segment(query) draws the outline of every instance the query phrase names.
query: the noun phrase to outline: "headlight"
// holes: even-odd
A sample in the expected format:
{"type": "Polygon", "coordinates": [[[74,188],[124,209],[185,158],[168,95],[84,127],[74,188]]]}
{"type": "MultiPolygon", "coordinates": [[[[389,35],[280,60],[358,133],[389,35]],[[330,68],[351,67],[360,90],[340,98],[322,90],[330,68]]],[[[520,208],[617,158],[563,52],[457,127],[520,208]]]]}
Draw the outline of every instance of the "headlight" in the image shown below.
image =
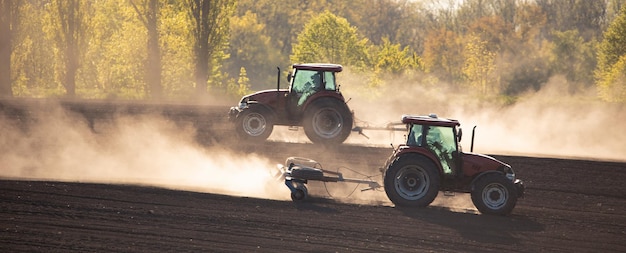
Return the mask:
{"type": "Polygon", "coordinates": [[[239,109],[243,109],[247,107],[247,103],[242,101],[243,102],[240,102],[238,107],[239,109]]]}

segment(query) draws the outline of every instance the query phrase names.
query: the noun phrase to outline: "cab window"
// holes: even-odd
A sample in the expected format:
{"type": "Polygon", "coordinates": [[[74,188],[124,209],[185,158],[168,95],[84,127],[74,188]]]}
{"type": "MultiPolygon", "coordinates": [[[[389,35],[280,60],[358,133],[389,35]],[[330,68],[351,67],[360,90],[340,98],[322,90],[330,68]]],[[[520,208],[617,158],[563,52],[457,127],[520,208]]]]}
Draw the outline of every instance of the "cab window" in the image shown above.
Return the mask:
{"type": "Polygon", "coordinates": [[[423,129],[422,125],[411,125],[410,128],[409,134],[407,140],[407,145],[410,146],[421,146],[422,144],[422,129],[423,129]]]}
{"type": "Polygon", "coordinates": [[[457,150],[454,132],[452,127],[446,127],[430,126],[427,135],[426,139],[429,150],[430,149],[438,156],[445,173],[447,174],[451,174],[454,172],[453,167],[454,166],[453,159],[453,153],[457,150]]]}
{"type": "Polygon", "coordinates": [[[293,79],[291,88],[293,92],[300,94],[310,92],[317,88],[321,87],[320,72],[316,71],[308,70],[297,70],[294,74],[294,79],[293,79]]]}
{"type": "Polygon", "coordinates": [[[325,88],[326,90],[330,90],[332,91],[336,90],[335,75],[335,74],[336,73],[328,71],[330,72],[324,72],[324,76],[325,88]]]}

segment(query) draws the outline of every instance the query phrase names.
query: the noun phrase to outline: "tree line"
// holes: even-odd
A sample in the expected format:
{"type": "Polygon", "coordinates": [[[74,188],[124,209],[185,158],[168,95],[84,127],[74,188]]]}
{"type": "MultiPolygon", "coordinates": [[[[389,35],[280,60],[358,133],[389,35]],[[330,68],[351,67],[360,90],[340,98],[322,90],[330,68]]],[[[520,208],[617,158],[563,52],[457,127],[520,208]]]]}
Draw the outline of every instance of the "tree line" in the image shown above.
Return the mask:
{"type": "Polygon", "coordinates": [[[600,100],[623,103],[626,99],[626,8],[624,0],[422,0],[289,0],[114,0],[100,1],[78,0],[46,0],[38,1],[0,0],[0,95],[22,97],[58,97],[186,100],[210,94],[237,97],[255,90],[274,88],[276,80],[275,66],[287,69],[292,62],[337,62],[364,76],[363,88],[370,89],[394,85],[389,79],[400,76],[414,85],[435,85],[442,83],[473,92],[484,98],[512,98],[530,90],[540,90],[555,74],[563,77],[571,93],[595,87],[600,100]]]}

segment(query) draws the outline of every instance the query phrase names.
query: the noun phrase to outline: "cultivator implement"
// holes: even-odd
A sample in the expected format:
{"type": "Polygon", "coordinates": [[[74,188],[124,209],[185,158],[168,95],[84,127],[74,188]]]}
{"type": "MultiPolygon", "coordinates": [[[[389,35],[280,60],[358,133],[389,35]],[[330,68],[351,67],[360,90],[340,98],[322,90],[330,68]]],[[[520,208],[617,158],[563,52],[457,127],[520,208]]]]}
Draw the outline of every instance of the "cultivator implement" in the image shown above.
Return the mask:
{"type": "Polygon", "coordinates": [[[360,190],[362,191],[373,190],[382,187],[379,183],[373,180],[365,179],[344,178],[342,173],[328,170],[322,169],[320,164],[314,160],[306,158],[296,157],[288,157],[284,165],[279,163],[273,173],[273,177],[278,180],[284,180],[284,182],[291,192],[291,197],[293,201],[300,201],[305,200],[308,196],[308,191],[306,185],[309,181],[332,182],[340,182],[362,184],[366,184],[369,186],[360,190]]]}

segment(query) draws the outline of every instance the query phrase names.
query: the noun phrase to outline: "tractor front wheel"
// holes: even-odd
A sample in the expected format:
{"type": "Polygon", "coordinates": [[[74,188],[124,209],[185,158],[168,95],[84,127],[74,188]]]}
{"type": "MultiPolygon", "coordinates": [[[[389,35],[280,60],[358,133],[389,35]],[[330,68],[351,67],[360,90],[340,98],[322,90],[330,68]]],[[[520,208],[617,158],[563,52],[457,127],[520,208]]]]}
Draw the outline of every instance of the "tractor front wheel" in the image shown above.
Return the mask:
{"type": "Polygon", "coordinates": [[[511,213],[516,204],[518,195],[514,185],[511,181],[502,174],[498,173],[488,173],[477,179],[472,188],[471,195],[472,201],[478,210],[483,214],[498,215],[507,215],[511,213]]]}
{"type": "Polygon", "coordinates": [[[246,140],[257,141],[264,141],[269,137],[273,130],[273,123],[271,113],[268,109],[261,107],[251,107],[241,112],[237,119],[236,127],[236,131],[239,137],[246,140]]]}

